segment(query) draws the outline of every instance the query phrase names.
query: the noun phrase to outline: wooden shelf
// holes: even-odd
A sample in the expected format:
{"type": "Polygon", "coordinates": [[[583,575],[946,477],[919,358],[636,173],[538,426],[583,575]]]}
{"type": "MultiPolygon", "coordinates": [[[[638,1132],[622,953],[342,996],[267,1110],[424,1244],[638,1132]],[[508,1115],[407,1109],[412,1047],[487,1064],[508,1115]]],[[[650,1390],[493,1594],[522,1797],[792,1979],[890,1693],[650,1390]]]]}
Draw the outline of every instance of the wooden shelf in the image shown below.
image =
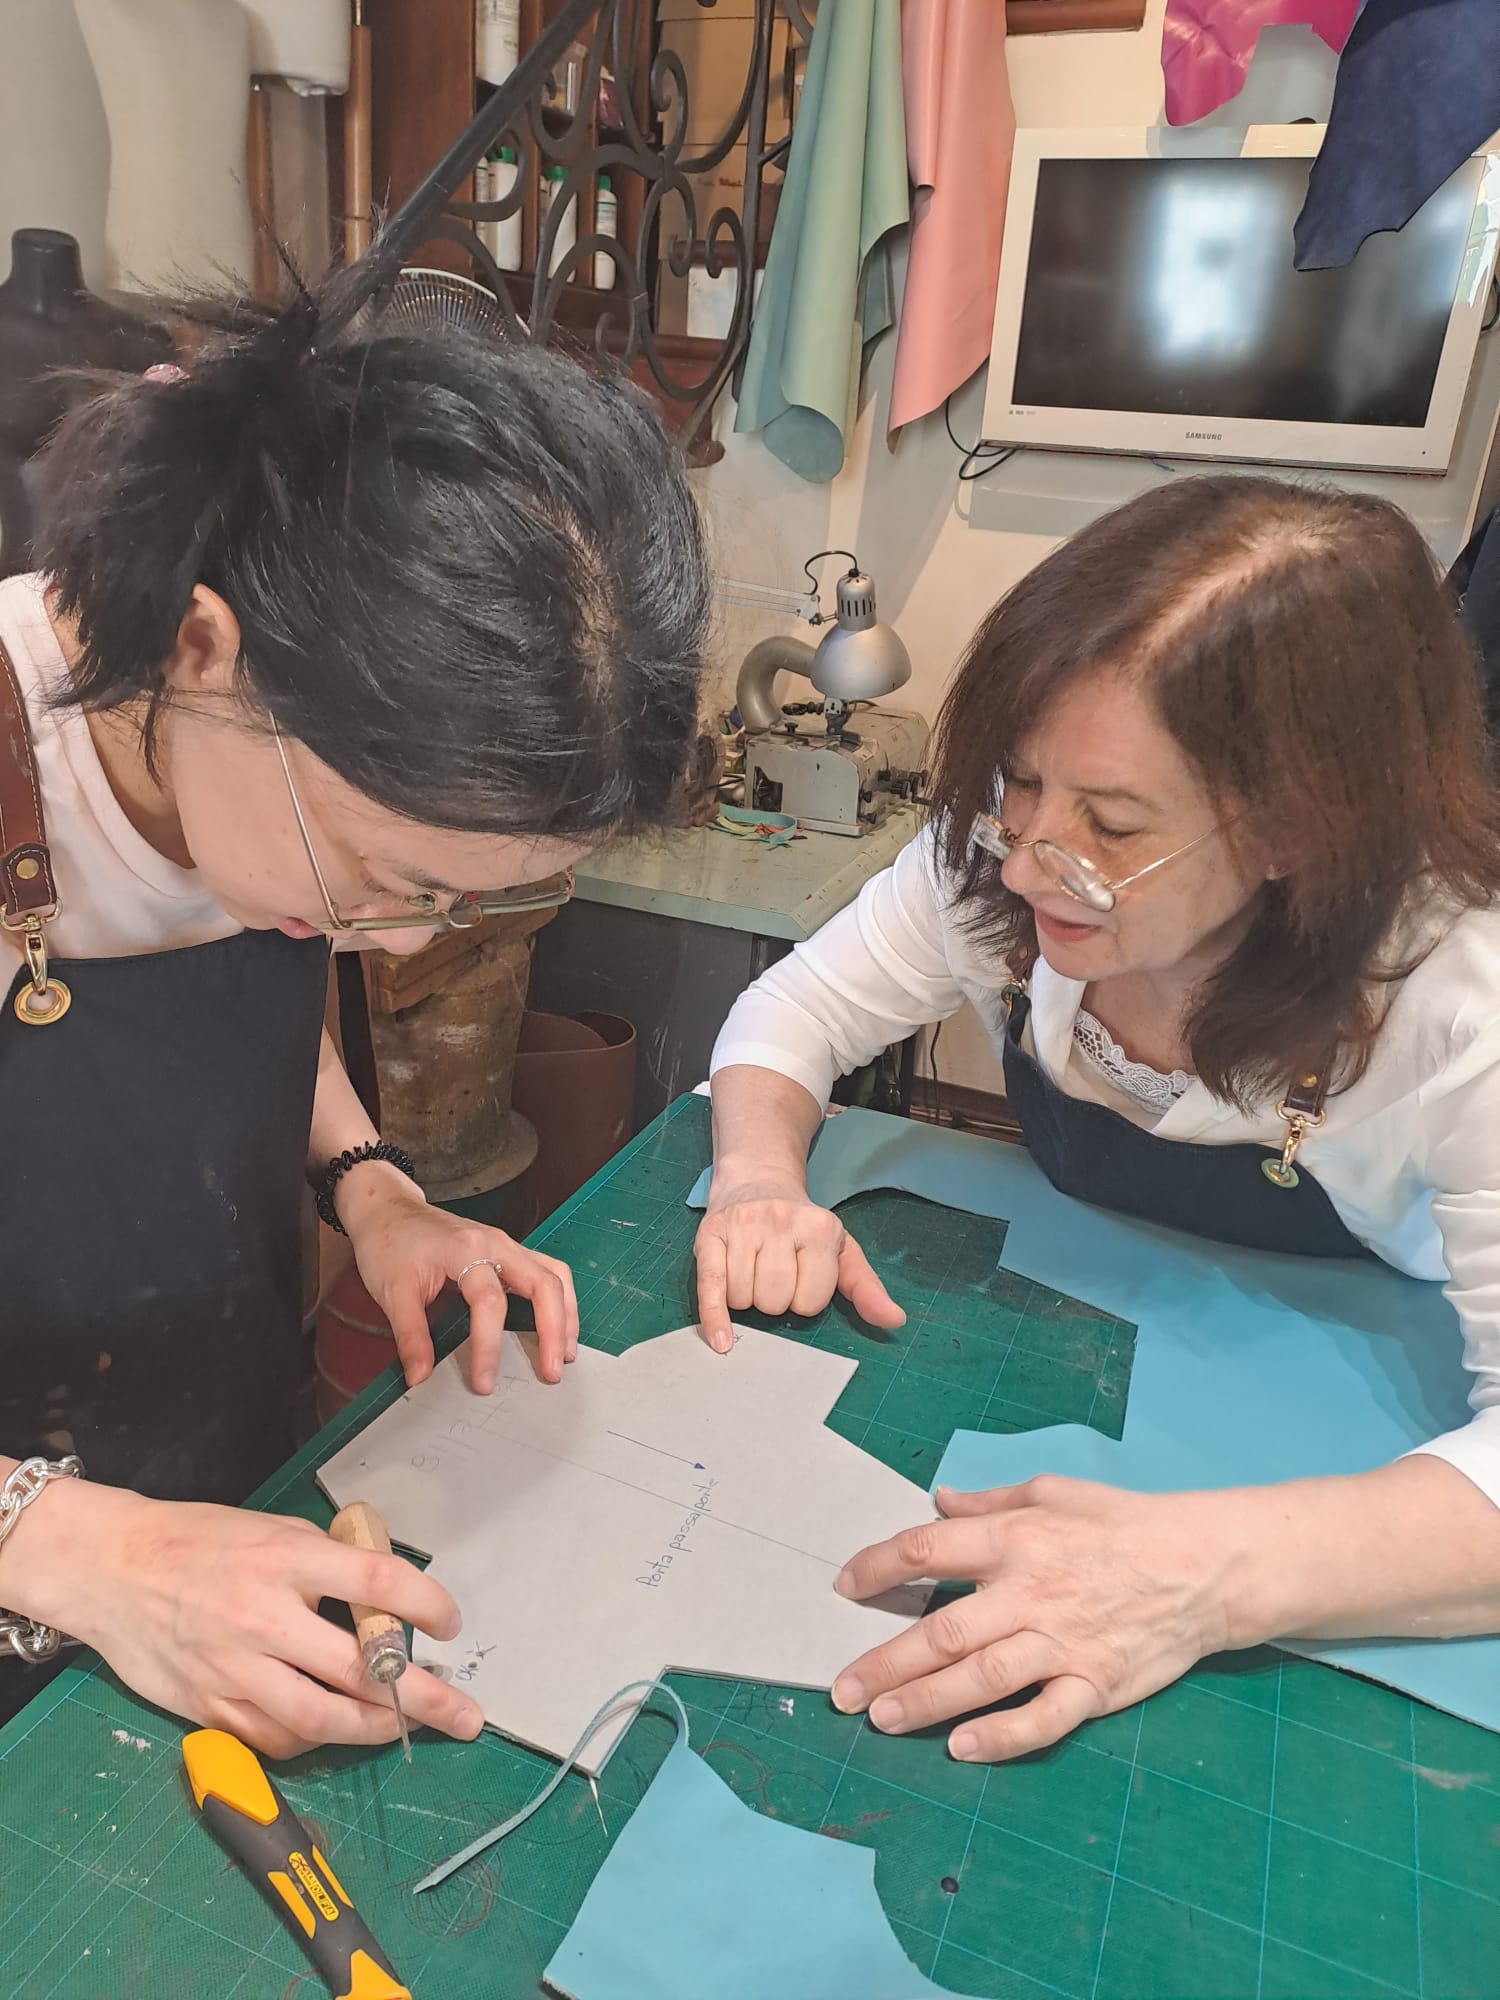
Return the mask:
{"type": "Polygon", "coordinates": [[[1007,34],[1012,36],[1059,32],[1094,31],[1136,31],[1144,26],[1146,0],[1007,0],[1006,9],[1007,34]]]}
{"type": "MultiPolygon", "coordinates": [[[[370,28],[372,119],[371,130],[372,190],[377,212],[392,213],[418,185],[474,113],[474,0],[370,0],[366,17],[370,28]]],[[[456,244],[431,238],[416,249],[410,261],[467,274],[468,259],[456,244]]],[[[472,181],[460,189],[457,199],[472,199],[472,181]]]]}

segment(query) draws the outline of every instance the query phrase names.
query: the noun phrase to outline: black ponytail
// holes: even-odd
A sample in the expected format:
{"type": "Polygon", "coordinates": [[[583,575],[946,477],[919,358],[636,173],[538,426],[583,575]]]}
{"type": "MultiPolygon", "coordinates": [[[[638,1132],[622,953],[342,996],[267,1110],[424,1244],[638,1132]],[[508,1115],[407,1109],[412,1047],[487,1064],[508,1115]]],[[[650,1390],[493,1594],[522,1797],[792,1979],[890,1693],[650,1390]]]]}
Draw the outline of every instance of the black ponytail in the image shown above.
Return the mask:
{"type": "Polygon", "coordinates": [[[240,621],[242,695],[366,796],[421,823],[466,831],[584,837],[668,818],[691,752],[709,599],[701,529],[680,457],[634,389],[520,341],[484,342],[450,331],[394,331],[364,322],[324,342],[321,325],[338,319],[344,274],[253,320],[241,307],[190,309],[197,352],[181,379],[99,377],[61,426],[42,463],[39,556],[80,636],[71,700],[97,710],[146,699],[148,746],[167,698],[161,675],[196,583],[217,591],[240,621]]]}

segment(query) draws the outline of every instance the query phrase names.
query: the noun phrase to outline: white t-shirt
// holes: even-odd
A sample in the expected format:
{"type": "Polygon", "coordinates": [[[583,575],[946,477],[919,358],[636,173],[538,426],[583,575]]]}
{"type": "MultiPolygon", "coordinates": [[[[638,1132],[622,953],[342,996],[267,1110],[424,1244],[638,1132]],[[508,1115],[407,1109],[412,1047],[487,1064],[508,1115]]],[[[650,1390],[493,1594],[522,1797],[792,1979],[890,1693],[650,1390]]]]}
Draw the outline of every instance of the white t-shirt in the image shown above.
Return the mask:
{"type": "MultiPolygon", "coordinates": [[[[48,951],[54,960],[139,956],[224,938],[243,928],[204,891],[197,871],[182,868],[157,852],[131,825],[110,787],[81,709],[50,707],[48,698],[67,684],[66,664],[46,612],[43,577],[31,573],[0,581],[0,637],[13,663],[26,706],[59,902],[59,916],[47,926],[48,951]]],[[[7,987],[21,958],[16,936],[0,929],[0,953],[14,953],[14,962],[0,961],[7,987]]]]}
{"type": "MultiPolygon", "coordinates": [[[[1439,941],[1396,990],[1365,1075],[1330,1102],[1326,1126],[1306,1137],[1300,1156],[1351,1233],[1384,1261],[1418,1278],[1443,1281],[1462,1328],[1474,1420],[1423,1448],[1451,1461],[1500,1505],[1500,909],[1483,907],[1433,921],[1439,941]]],[[[718,1038],[710,1069],[749,1064],[789,1076],[826,1104],[833,1081],[917,1029],[973,1004],[998,1050],[1004,1045],[1006,968],[963,921],[930,829],[808,941],[773,966],[737,1001],[718,1038]]],[[[1061,977],[1042,958],[1031,977],[1031,1049],[1049,1078],[1070,1096],[1107,1104],[1164,1139],[1280,1148],[1285,1131],[1270,1100],[1248,1114],[1218,1100],[1195,1078],[1160,1116],[1109,1082],[1080,1049],[1074,1033],[1086,985],[1061,977]]]]}

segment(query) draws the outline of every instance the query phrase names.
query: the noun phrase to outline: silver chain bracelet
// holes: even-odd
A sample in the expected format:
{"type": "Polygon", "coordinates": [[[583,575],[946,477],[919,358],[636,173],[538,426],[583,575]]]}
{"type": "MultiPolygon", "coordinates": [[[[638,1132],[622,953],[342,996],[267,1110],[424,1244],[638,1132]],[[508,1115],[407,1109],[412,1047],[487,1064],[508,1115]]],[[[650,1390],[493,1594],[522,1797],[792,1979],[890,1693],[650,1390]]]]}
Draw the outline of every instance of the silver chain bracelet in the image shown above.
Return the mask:
{"type": "MultiPolygon", "coordinates": [[[[11,1533],[25,1509],[53,1479],[85,1477],[82,1460],[75,1454],[68,1454],[55,1462],[36,1455],[17,1464],[0,1486],[0,1548],[11,1533]]],[[[0,1611],[0,1650],[6,1647],[23,1660],[36,1665],[55,1657],[61,1645],[76,1643],[65,1639],[56,1629],[21,1615],[0,1611]]]]}

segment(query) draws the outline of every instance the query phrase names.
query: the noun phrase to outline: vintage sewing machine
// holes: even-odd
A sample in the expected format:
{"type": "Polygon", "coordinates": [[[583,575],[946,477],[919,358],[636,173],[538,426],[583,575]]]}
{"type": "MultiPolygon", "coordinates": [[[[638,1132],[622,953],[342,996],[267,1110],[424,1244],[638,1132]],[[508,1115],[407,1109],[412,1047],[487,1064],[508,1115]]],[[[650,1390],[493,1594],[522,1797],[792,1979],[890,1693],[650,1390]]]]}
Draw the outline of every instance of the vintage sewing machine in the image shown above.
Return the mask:
{"type": "Polygon", "coordinates": [[[745,806],[794,815],[807,830],[857,836],[878,824],[895,805],[920,796],[925,784],[930,732],[923,717],[877,707],[877,699],[903,686],[911,676],[910,655],[893,629],[877,620],[874,585],[856,565],[837,582],[837,607],[830,628],[816,647],[787,634],[761,641],[745,657],[737,678],[736,701],[745,732],[745,806]],[[782,705],[776,701],[775,680],[783,670],[807,678],[821,699],[782,705]]]}

